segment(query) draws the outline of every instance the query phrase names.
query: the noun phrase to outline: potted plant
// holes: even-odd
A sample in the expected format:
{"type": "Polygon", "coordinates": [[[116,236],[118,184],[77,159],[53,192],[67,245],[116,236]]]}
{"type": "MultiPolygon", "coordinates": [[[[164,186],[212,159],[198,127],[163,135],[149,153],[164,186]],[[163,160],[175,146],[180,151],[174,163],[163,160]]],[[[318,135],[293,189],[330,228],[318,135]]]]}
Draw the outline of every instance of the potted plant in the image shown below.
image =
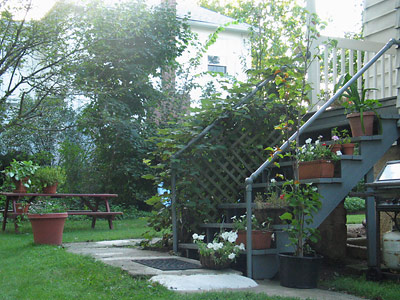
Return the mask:
{"type": "Polygon", "coordinates": [[[255,197],[255,207],[254,214],[257,220],[261,222],[270,221],[271,224],[281,224],[280,216],[287,210],[287,203],[284,191],[279,188],[276,184],[276,179],[272,178],[268,187],[268,191],[263,195],[261,193],[257,193],[255,197]]]}
{"type": "MultiPolygon", "coordinates": [[[[334,145],[339,145],[341,150],[344,155],[353,155],[354,153],[355,144],[351,143],[351,139],[348,130],[344,129],[340,131],[336,127],[332,129],[332,139],[336,144],[334,145]]],[[[331,152],[337,153],[337,151],[333,151],[331,152]]]]}
{"type": "Polygon", "coordinates": [[[6,167],[4,171],[2,171],[6,176],[7,178],[11,180],[15,187],[14,193],[26,193],[31,184],[30,176],[34,175],[36,171],[39,167],[31,161],[17,161],[14,158],[10,165],[11,166],[6,167]]]}
{"type": "Polygon", "coordinates": [[[66,179],[65,171],[60,167],[54,167],[46,166],[44,167],[40,167],[35,174],[34,179],[34,181],[38,186],[42,188],[42,192],[48,194],[55,194],[57,189],[57,186],[64,183],[66,179]]]}
{"type": "Polygon", "coordinates": [[[228,232],[222,232],[216,236],[212,242],[208,243],[204,242],[205,235],[192,234],[192,237],[195,244],[197,244],[200,258],[200,263],[205,267],[211,269],[221,269],[228,268],[233,261],[235,261],[236,257],[238,256],[239,252],[245,250],[244,244],[236,245],[237,233],[233,231],[228,232]]]}
{"type": "Polygon", "coordinates": [[[46,199],[42,200],[38,199],[40,200],[31,204],[29,209],[28,218],[31,222],[35,244],[40,244],[61,245],[62,241],[63,232],[65,221],[68,216],[65,205],[61,203],[54,201],[46,201],[46,199]]]}
{"type": "Polygon", "coordinates": [[[313,146],[312,142],[312,138],[308,138],[303,146],[299,148],[299,151],[297,151],[297,160],[299,161],[299,165],[298,169],[299,173],[299,179],[322,178],[332,178],[334,174],[334,162],[340,159],[338,155],[341,155],[341,152],[333,153],[330,149],[326,144],[321,142],[322,136],[320,136],[313,146]]]}
{"type": "MultiPolygon", "coordinates": [[[[252,249],[257,250],[270,248],[271,244],[272,232],[269,228],[271,220],[269,219],[261,224],[253,214],[252,216],[252,233],[251,231],[252,239],[252,249]]],[[[234,228],[237,232],[238,236],[236,242],[239,245],[243,243],[246,247],[247,231],[246,233],[247,225],[247,215],[243,215],[239,217],[234,216],[232,219],[234,224],[234,228]]]]}
{"type": "Polygon", "coordinates": [[[282,286],[300,288],[316,288],[318,280],[318,270],[322,257],[314,254],[306,241],[316,243],[318,239],[317,229],[311,227],[314,220],[314,215],[321,207],[320,195],[315,187],[310,184],[300,184],[300,182],[291,180],[284,183],[287,192],[286,195],[290,210],[282,215],[281,219],[285,221],[289,226],[283,230],[288,232],[290,246],[294,249],[293,253],[279,253],[280,269],[280,282],[282,286]]]}
{"type": "MultiPolygon", "coordinates": [[[[377,116],[379,123],[380,130],[381,130],[380,119],[376,109],[382,105],[378,100],[374,99],[366,99],[366,93],[371,90],[376,90],[371,88],[363,89],[360,93],[357,86],[357,82],[352,83],[341,96],[346,98],[342,105],[345,107],[346,116],[349,121],[353,137],[369,135],[373,135],[373,123],[375,115],[377,116]]],[[[344,85],[351,79],[351,75],[347,73],[339,78],[338,82],[335,86],[335,92],[344,85]]]]}

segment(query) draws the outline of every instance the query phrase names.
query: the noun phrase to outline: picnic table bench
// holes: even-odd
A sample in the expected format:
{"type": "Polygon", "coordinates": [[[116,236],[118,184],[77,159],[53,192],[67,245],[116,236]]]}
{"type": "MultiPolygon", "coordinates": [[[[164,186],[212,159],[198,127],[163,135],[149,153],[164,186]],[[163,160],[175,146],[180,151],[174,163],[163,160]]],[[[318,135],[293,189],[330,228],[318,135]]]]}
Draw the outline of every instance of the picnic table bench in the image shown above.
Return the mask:
{"type": "Polygon", "coordinates": [[[92,217],[92,223],[91,227],[95,229],[96,219],[99,218],[106,218],[109,224],[109,228],[113,230],[113,225],[112,221],[116,215],[122,215],[122,212],[112,212],[110,208],[109,199],[118,197],[118,194],[61,194],[25,193],[15,193],[1,192],[0,195],[6,196],[5,208],[3,212],[3,219],[2,230],[5,231],[8,218],[13,218],[14,222],[15,230],[18,231],[17,216],[23,215],[23,213],[17,211],[16,203],[21,199],[26,198],[25,202],[30,203],[34,202],[37,197],[49,197],[54,199],[69,198],[81,198],[82,202],[91,210],[71,210],[67,211],[68,215],[86,215],[92,217]],[[106,210],[102,211],[99,210],[100,204],[104,204],[106,210]],[[12,211],[8,210],[10,202],[12,205],[12,211]]]}

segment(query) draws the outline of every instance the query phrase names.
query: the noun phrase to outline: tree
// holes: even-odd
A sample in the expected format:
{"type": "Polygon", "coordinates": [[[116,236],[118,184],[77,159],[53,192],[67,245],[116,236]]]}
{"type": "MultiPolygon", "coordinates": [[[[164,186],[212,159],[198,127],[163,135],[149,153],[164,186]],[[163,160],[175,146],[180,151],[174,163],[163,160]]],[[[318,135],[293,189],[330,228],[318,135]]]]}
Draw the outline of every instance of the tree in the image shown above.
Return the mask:
{"type": "Polygon", "coordinates": [[[297,37],[304,36],[304,24],[306,24],[306,12],[303,5],[299,6],[299,1],[285,0],[248,0],[242,1],[238,0],[227,3],[221,0],[215,0],[211,1],[203,0],[198,0],[199,4],[210,9],[214,10],[251,25],[250,40],[252,52],[253,69],[262,70],[269,66],[271,61],[283,56],[290,56],[295,51],[299,51],[297,43],[297,37]]]}
{"type": "Polygon", "coordinates": [[[47,105],[46,101],[55,97],[63,99],[67,97],[71,79],[69,71],[70,66],[78,60],[83,51],[83,40],[85,36],[81,34],[81,28],[78,17],[81,12],[74,6],[61,2],[57,3],[45,17],[39,20],[28,19],[28,15],[32,7],[29,0],[23,0],[19,6],[13,7],[13,1],[4,0],[2,4],[2,10],[0,18],[0,79],[1,83],[0,96],[0,133],[11,127],[22,127],[28,122],[33,122],[40,117],[39,108],[47,105]],[[20,20],[16,16],[22,13],[20,20]]]}
{"type": "Polygon", "coordinates": [[[90,102],[84,111],[79,123],[82,130],[90,139],[94,145],[91,155],[91,179],[93,191],[103,191],[114,192],[120,195],[118,201],[128,205],[133,204],[141,206],[154,189],[152,183],[141,178],[147,167],[142,162],[153,146],[147,139],[155,130],[153,114],[159,102],[164,101],[165,95],[154,87],[151,77],[160,77],[162,68],[166,66],[174,66],[176,57],[182,52],[186,45],[187,27],[177,20],[173,10],[162,6],[149,10],[143,1],[132,1],[110,7],[105,6],[98,2],[92,2],[86,8],[85,24],[88,24],[87,39],[84,44],[88,55],[75,70],[76,76],[74,85],[90,102]]]}

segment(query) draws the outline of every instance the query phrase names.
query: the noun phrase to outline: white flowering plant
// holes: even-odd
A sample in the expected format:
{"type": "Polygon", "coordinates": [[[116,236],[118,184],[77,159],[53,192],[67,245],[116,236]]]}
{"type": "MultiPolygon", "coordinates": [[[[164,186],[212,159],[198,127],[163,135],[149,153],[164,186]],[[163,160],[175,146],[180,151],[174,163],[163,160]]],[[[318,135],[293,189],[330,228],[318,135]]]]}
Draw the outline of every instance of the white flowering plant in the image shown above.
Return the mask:
{"type": "MultiPolygon", "coordinates": [[[[246,214],[239,217],[234,216],[231,218],[233,222],[235,231],[243,231],[247,229],[247,216],[246,214]]],[[[270,219],[264,222],[259,222],[255,216],[256,215],[252,215],[252,230],[269,230],[270,224],[270,219]]]]}
{"type": "Polygon", "coordinates": [[[333,153],[330,148],[326,143],[321,143],[322,137],[320,135],[313,145],[311,137],[306,140],[304,145],[299,148],[298,155],[298,161],[310,161],[323,159],[330,160],[334,162],[339,160],[339,156],[342,154],[339,150],[338,153],[333,153]]]}
{"type": "Polygon", "coordinates": [[[199,255],[205,257],[209,256],[213,258],[216,264],[224,264],[228,262],[234,262],[240,251],[245,250],[244,244],[236,245],[236,240],[238,236],[235,231],[230,231],[228,232],[224,231],[217,235],[212,242],[208,243],[204,241],[206,235],[200,235],[196,233],[192,235],[193,240],[198,246],[199,255]]]}

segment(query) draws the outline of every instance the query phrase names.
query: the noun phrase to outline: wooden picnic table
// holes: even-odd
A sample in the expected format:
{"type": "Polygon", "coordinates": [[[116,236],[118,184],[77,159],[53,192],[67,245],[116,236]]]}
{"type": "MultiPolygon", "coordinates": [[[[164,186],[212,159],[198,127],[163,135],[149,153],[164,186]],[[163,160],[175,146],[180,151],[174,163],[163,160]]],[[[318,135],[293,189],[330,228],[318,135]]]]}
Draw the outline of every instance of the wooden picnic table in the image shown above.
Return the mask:
{"type": "Polygon", "coordinates": [[[16,217],[24,214],[17,211],[16,204],[20,199],[25,198],[25,202],[31,203],[35,201],[36,197],[49,197],[54,199],[69,198],[81,198],[83,202],[90,210],[73,210],[67,211],[68,215],[87,215],[92,217],[92,228],[95,228],[96,220],[98,218],[106,218],[109,224],[109,228],[113,229],[112,221],[116,215],[122,215],[122,212],[112,212],[110,208],[109,199],[118,197],[117,194],[68,194],[59,193],[55,194],[31,193],[22,193],[0,192],[0,195],[6,196],[5,208],[3,212],[3,220],[2,231],[5,231],[8,218],[14,218],[15,231],[18,231],[18,225],[16,219],[16,217]],[[99,206],[103,203],[105,207],[105,211],[99,211],[99,206]],[[9,203],[12,203],[12,211],[8,211],[9,203]]]}

